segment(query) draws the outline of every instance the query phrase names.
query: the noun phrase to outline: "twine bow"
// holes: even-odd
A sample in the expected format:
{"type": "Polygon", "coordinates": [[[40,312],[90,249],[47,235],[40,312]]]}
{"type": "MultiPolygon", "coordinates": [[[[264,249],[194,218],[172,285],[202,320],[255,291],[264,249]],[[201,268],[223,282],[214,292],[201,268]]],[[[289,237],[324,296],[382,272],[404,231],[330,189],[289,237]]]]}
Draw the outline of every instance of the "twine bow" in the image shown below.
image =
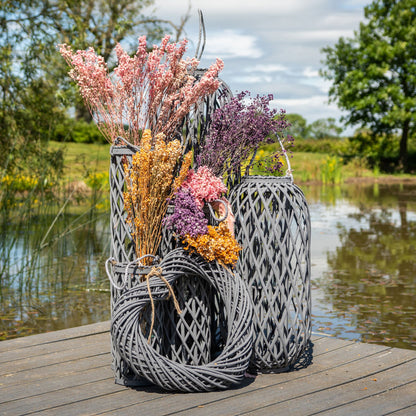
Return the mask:
{"type": "MultiPolygon", "coordinates": [[[[182,312],[172,287],[165,277],[163,277],[162,271],[162,267],[153,266],[149,273],[143,277],[142,281],[146,280],[148,292],[151,304],[152,312],[151,325],[149,334],[148,339],[149,344],[153,330],[155,317],[155,310],[154,301],[151,292],[150,283],[149,281],[151,277],[155,276],[164,282],[169,292],[166,301],[171,295],[173,300],[175,308],[178,314],[181,314],[182,312]]],[[[127,264],[125,268],[124,279],[122,279],[121,284],[117,284],[117,282],[113,279],[112,274],[110,270],[110,264],[115,265],[117,263],[114,258],[110,258],[106,260],[105,266],[108,278],[114,287],[118,290],[123,290],[127,286],[129,270],[129,267],[134,264],[143,267],[141,260],[147,257],[156,258],[152,255],[145,255],[127,264]]]]}
{"type": "Polygon", "coordinates": [[[172,287],[163,275],[162,272],[162,268],[154,266],[150,271],[144,278],[146,279],[147,287],[151,305],[152,314],[150,332],[149,330],[148,342],[150,345],[151,336],[153,331],[155,316],[155,310],[154,301],[151,293],[150,282],[150,278],[154,276],[158,277],[159,279],[163,281],[168,289],[169,294],[168,294],[167,300],[171,295],[173,300],[175,308],[178,314],[181,314],[181,310],[178,302],[172,287]]]}

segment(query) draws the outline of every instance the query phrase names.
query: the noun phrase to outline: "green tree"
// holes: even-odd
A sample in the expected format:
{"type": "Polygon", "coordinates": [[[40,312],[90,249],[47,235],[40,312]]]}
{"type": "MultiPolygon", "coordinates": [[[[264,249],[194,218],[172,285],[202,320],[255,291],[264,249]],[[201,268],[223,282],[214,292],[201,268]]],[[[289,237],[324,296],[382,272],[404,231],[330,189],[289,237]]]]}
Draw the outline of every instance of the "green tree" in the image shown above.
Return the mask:
{"type": "Polygon", "coordinates": [[[122,42],[127,44],[127,49],[134,51],[137,47],[137,36],[146,34],[149,44],[155,43],[166,33],[176,33],[177,40],[182,35],[185,24],[189,17],[190,7],[178,24],[142,13],[148,11],[150,6],[154,5],[155,0],[125,0],[121,1],[107,0],[38,0],[42,5],[43,13],[41,19],[47,29],[43,31],[43,39],[48,51],[47,64],[43,71],[52,79],[61,80],[61,97],[68,102],[75,103],[76,118],[91,121],[90,115],[79,95],[67,76],[68,67],[60,55],[56,53],[56,44],[63,43],[71,45],[74,50],[87,48],[92,46],[99,55],[111,66],[112,53],[117,43],[122,42]]]}
{"type": "Polygon", "coordinates": [[[189,16],[189,10],[178,25],[143,14],[146,8],[154,4],[154,0],[125,0],[121,1],[107,0],[0,0],[0,147],[0,171],[4,173],[17,167],[23,168],[28,155],[39,156],[43,164],[45,160],[56,161],[59,155],[40,154],[39,149],[47,153],[47,141],[54,137],[56,129],[67,116],[67,108],[75,108],[77,118],[90,120],[90,116],[79,96],[75,87],[67,75],[68,67],[56,49],[58,43],[68,43],[75,49],[83,49],[92,46],[110,62],[114,46],[118,42],[131,43],[137,46],[137,35],[146,34],[150,43],[158,40],[164,32],[176,32],[176,38],[181,35],[186,21],[189,16]]]}
{"type": "Polygon", "coordinates": [[[413,136],[416,129],[416,0],[376,0],[364,9],[366,21],[361,24],[359,29],[352,38],[340,38],[336,46],[324,48],[323,53],[327,55],[323,62],[327,68],[320,73],[332,83],[329,93],[331,101],[336,102],[340,108],[349,112],[344,118],[348,125],[358,125],[363,128],[370,128],[375,135],[381,133],[388,134],[397,133],[401,136],[398,154],[401,167],[407,169],[409,137],[413,136]]]}
{"type": "Polygon", "coordinates": [[[308,132],[310,137],[315,139],[334,138],[338,138],[342,131],[342,128],[336,124],[336,120],[330,117],[328,118],[321,118],[314,121],[308,126],[308,132]]]}
{"type": "Polygon", "coordinates": [[[38,15],[44,13],[41,4],[37,4],[37,13],[33,13],[31,8],[35,1],[27,3],[18,1],[2,1],[0,9],[0,121],[0,170],[2,174],[12,171],[16,168],[22,169],[26,167],[30,169],[32,174],[41,176],[51,167],[59,169],[61,165],[61,154],[50,154],[41,142],[45,143],[50,136],[54,123],[61,121],[64,113],[56,96],[56,89],[54,83],[41,75],[38,64],[44,46],[39,40],[39,32],[38,15]],[[49,167],[43,166],[41,161],[50,160],[49,167]]]}
{"type": "Polygon", "coordinates": [[[308,136],[309,130],[307,124],[307,122],[305,118],[299,114],[293,113],[285,115],[287,120],[288,120],[291,125],[289,129],[289,133],[295,138],[301,138],[306,139],[308,136]]]}

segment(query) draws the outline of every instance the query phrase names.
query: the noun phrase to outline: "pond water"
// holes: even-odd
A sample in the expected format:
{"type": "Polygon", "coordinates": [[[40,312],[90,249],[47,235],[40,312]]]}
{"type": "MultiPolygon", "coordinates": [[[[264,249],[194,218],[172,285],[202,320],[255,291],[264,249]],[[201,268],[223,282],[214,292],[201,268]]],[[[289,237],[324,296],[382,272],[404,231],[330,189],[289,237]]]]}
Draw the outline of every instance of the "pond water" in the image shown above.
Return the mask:
{"type": "Polygon", "coordinates": [[[329,188],[304,187],[304,191],[309,203],[312,227],[312,273],[313,331],[335,335],[341,338],[377,343],[416,350],[416,185],[355,185],[329,188]]]}
{"type": "Polygon", "coordinates": [[[41,209],[41,215],[30,215],[30,219],[21,223],[13,221],[2,225],[0,249],[0,275],[1,279],[0,294],[0,339],[5,339],[73,327],[110,319],[109,305],[110,297],[104,266],[110,244],[110,236],[108,222],[109,214],[83,207],[80,213],[46,213],[41,209]]]}
{"type": "MultiPolygon", "coordinates": [[[[310,208],[312,227],[312,278],[313,330],[346,339],[377,343],[416,350],[416,185],[408,184],[349,184],[340,186],[302,186],[310,208]]],[[[0,294],[0,339],[4,339],[76,326],[110,319],[110,302],[109,285],[104,268],[104,262],[108,255],[110,238],[108,223],[109,213],[90,210],[76,214],[69,213],[33,216],[21,225],[4,224],[1,231],[0,264],[1,289],[0,294]]]]}

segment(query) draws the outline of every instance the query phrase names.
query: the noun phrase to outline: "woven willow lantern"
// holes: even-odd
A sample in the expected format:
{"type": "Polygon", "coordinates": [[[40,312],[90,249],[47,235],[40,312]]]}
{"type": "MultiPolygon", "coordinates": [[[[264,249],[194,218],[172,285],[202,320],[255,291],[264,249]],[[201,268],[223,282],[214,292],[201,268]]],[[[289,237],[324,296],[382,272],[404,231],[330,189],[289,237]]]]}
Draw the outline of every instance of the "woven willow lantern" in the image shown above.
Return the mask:
{"type": "MultiPolygon", "coordinates": [[[[212,304],[213,288],[203,279],[196,279],[185,274],[175,280],[175,295],[182,313],[178,316],[172,300],[155,303],[155,320],[152,331],[151,344],[156,351],[167,358],[177,362],[195,365],[205,364],[211,361],[213,318],[212,304]]],[[[132,155],[138,150],[132,146],[112,146],[110,150],[111,158],[110,168],[111,240],[111,256],[114,267],[108,267],[108,273],[113,283],[111,287],[111,311],[113,319],[114,306],[119,299],[128,290],[140,284],[140,278],[150,271],[145,269],[134,273],[128,273],[129,278],[124,278],[127,265],[135,260],[134,246],[126,220],[123,194],[125,177],[123,163],[131,163],[132,155]]],[[[123,385],[138,386],[148,382],[136,375],[121,357],[113,344],[112,348],[113,368],[116,382],[123,385]]],[[[176,247],[176,240],[164,229],[161,247],[158,254],[162,258],[176,247]]],[[[149,333],[152,319],[150,308],[146,308],[142,311],[141,320],[142,330],[145,335],[149,333]]]]}
{"type": "MultiPolygon", "coordinates": [[[[197,279],[194,275],[185,273],[175,278],[174,292],[182,313],[178,315],[171,300],[155,303],[155,320],[152,332],[151,345],[153,349],[167,359],[183,364],[196,366],[208,364],[221,350],[226,344],[226,322],[223,310],[225,306],[216,288],[205,279],[197,279]]],[[[125,266],[135,260],[135,251],[126,220],[123,194],[125,183],[124,163],[130,164],[134,153],[139,149],[135,146],[115,144],[110,150],[111,158],[110,162],[111,246],[111,257],[115,267],[108,266],[108,273],[113,283],[111,290],[111,311],[113,319],[114,306],[127,291],[140,284],[138,278],[129,279],[121,290],[125,266]]],[[[184,126],[183,144],[185,151],[194,149],[195,156],[203,142],[210,123],[212,113],[232,97],[231,91],[223,81],[220,87],[213,95],[207,97],[189,114],[184,126]]],[[[148,382],[135,373],[128,362],[120,356],[119,351],[113,343],[112,347],[113,367],[116,382],[124,385],[137,386],[148,382]]],[[[164,230],[158,255],[163,258],[177,246],[176,242],[169,231],[164,230]]],[[[141,312],[142,328],[144,335],[150,331],[151,313],[149,306],[141,312]]],[[[203,75],[204,70],[197,70],[194,75],[197,79],[203,75]]]]}
{"type": "Polygon", "coordinates": [[[310,252],[310,220],[308,207],[302,192],[293,182],[292,177],[275,177],[249,176],[242,178],[241,182],[231,192],[230,199],[235,217],[236,238],[243,248],[236,267],[236,272],[241,275],[246,282],[254,306],[254,349],[251,365],[252,369],[258,370],[283,369],[295,363],[307,346],[311,333],[310,252]]]}

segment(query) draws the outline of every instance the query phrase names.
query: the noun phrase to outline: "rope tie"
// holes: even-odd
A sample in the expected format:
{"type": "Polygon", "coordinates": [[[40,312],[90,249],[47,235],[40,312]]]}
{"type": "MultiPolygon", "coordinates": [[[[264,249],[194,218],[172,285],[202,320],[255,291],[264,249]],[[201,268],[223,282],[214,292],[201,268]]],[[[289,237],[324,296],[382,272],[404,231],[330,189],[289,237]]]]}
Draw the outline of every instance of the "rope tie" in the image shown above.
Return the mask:
{"type": "Polygon", "coordinates": [[[155,316],[155,310],[154,301],[151,292],[150,284],[149,279],[154,276],[158,277],[158,278],[164,282],[167,288],[169,293],[167,299],[168,299],[172,296],[175,308],[178,314],[181,314],[182,312],[172,287],[167,280],[163,277],[162,272],[162,268],[154,266],[150,271],[145,277],[149,296],[151,305],[151,312],[152,310],[151,319],[151,325],[148,338],[148,344],[150,344],[151,336],[153,331],[155,316]]]}

